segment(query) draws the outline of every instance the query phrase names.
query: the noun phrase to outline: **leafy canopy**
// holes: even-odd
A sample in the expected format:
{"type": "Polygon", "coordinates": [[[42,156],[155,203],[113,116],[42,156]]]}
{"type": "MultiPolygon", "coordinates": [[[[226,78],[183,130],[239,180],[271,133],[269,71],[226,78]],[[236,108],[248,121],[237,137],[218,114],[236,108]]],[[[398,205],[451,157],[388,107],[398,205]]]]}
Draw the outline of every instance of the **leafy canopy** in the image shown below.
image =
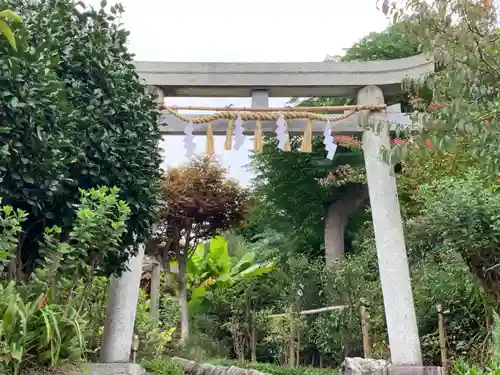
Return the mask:
{"type": "Polygon", "coordinates": [[[0,116],[0,193],[6,204],[25,211],[30,215],[23,225],[24,238],[18,263],[25,272],[31,272],[38,258],[39,243],[45,227],[57,225],[62,229],[63,236],[68,234],[75,218],[74,204],[78,198],[79,189],[88,189],[100,186],[116,186],[120,188],[120,198],[126,200],[131,212],[123,239],[123,251],[114,254],[106,264],[106,273],[120,271],[125,261],[136,249],[128,247],[144,240],[156,218],[160,195],[160,157],[158,145],[161,138],[157,124],[158,113],[153,97],[147,94],[135,71],[133,56],[126,48],[128,32],[122,28],[119,19],[123,10],[121,6],[111,7],[109,14],[103,9],[82,8],[81,2],[75,6],[71,0],[22,1],[8,0],[1,5],[23,15],[23,24],[11,24],[17,39],[17,51],[13,51],[5,38],[0,38],[0,74],[3,78],[3,89],[0,94],[0,102],[3,110],[0,116]]]}
{"type": "MultiPolygon", "coordinates": [[[[411,19],[403,25],[411,39],[421,44],[422,50],[436,61],[436,72],[420,80],[411,80],[405,83],[406,90],[413,96],[413,107],[422,114],[415,117],[423,129],[418,137],[414,135],[412,145],[417,145],[423,149],[428,138],[433,149],[453,151],[457,144],[457,138],[464,137],[470,141],[469,145],[472,154],[483,162],[483,167],[495,172],[499,167],[499,127],[500,93],[498,82],[500,75],[500,42],[498,28],[498,10],[490,2],[462,0],[405,0],[398,6],[390,7],[388,1],[384,1],[384,7],[387,13],[391,13],[395,19],[411,19]]],[[[397,161],[409,156],[405,150],[408,146],[399,145],[391,150],[391,159],[397,161]]],[[[388,159],[388,151],[383,156],[388,159]]]]}

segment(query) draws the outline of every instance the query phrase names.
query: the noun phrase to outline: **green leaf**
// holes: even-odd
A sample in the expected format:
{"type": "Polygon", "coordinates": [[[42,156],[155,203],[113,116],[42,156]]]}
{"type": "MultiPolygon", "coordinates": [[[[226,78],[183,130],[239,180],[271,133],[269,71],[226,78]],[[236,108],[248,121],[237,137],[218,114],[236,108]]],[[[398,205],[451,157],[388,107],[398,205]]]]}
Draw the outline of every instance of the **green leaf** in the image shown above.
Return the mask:
{"type": "Polygon", "coordinates": [[[256,255],[255,252],[248,252],[244,254],[244,255],[238,262],[231,270],[231,274],[235,274],[239,273],[241,268],[245,268],[246,266],[251,264],[254,260],[256,255]]]}
{"type": "Polygon", "coordinates": [[[206,288],[202,285],[201,285],[194,289],[191,295],[191,299],[204,298],[206,294],[206,288]]]}
{"type": "Polygon", "coordinates": [[[6,19],[15,22],[22,23],[22,21],[21,17],[12,11],[13,10],[6,10],[0,11],[0,18],[2,19],[6,19]]]}
{"type": "Polygon", "coordinates": [[[13,49],[17,51],[17,48],[16,41],[13,34],[11,29],[4,20],[0,20],[0,33],[3,34],[13,49]]]}

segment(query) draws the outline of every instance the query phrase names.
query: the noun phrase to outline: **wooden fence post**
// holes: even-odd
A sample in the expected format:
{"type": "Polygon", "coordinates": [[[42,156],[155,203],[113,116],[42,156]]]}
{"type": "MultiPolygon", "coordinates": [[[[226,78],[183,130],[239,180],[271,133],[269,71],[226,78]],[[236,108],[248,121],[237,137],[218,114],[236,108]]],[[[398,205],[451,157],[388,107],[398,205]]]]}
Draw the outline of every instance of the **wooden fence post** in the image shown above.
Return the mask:
{"type": "Polygon", "coordinates": [[[250,336],[251,356],[251,360],[252,364],[257,362],[256,353],[257,342],[256,329],[256,319],[255,312],[253,309],[251,312],[251,329],[250,336]]]}
{"type": "Polygon", "coordinates": [[[361,300],[360,307],[360,312],[362,331],[363,338],[363,342],[364,358],[371,358],[372,354],[372,346],[373,348],[372,341],[370,335],[370,316],[365,302],[361,300]]]}
{"type": "Polygon", "coordinates": [[[296,339],[295,320],[294,322],[295,317],[292,309],[289,315],[290,332],[289,343],[289,367],[294,369],[295,365],[295,337],[296,339]]]}
{"type": "Polygon", "coordinates": [[[441,304],[436,304],[436,310],[438,314],[438,324],[439,338],[439,342],[441,354],[441,358],[443,370],[446,375],[449,369],[448,362],[447,350],[446,341],[446,337],[444,319],[444,312],[441,304]]]}
{"type": "Polygon", "coordinates": [[[297,368],[300,367],[300,337],[301,333],[300,324],[298,328],[297,327],[297,332],[296,349],[296,366],[297,368]]]}

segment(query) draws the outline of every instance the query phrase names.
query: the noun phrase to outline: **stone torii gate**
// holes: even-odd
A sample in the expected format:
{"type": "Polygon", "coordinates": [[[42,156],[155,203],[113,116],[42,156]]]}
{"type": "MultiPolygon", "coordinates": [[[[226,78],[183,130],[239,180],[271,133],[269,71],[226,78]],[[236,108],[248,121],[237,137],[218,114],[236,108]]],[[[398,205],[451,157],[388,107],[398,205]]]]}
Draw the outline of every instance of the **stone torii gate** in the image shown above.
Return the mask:
{"type": "MultiPolygon", "coordinates": [[[[401,83],[405,77],[418,78],[433,71],[435,65],[421,54],[410,58],[382,61],[338,63],[334,62],[304,63],[194,63],[136,62],[137,72],[151,90],[157,94],[160,102],[167,96],[196,97],[251,97],[253,108],[269,108],[269,97],[296,97],[333,96],[357,98],[357,105],[379,105],[385,103],[384,96],[402,94],[401,83]]],[[[422,360],[400,209],[398,200],[395,176],[390,166],[380,160],[379,153],[382,146],[390,147],[390,122],[406,125],[411,125],[410,119],[402,113],[399,104],[380,111],[364,110],[334,124],[332,128],[333,135],[345,134],[361,135],[374,228],[380,274],[392,361],[394,365],[411,366],[415,369],[422,364],[422,360]],[[377,134],[366,125],[370,117],[384,121],[382,128],[377,134]]],[[[127,361],[132,335],[131,328],[123,329],[126,321],[130,328],[134,326],[135,307],[133,303],[138,291],[141,259],[131,259],[131,271],[113,283],[108,313],[123,324],[109,323],[108,331],[115,331],[113,338],[104,340],[103,349],[108,348],[105,361],[127,361]],[[112,348],[112,342],[121,344],[120,349],[112,348]]],[[[161,120],[161,132],[166,135],[184,134],[186,123],[172,114],[164,114],[161,120]]],[[[302,133],[308,120],[288,120],[288,133],[302,133]]],[[[225,134],[228,120],[212,121],[213,134],[225,134]]],[[[261,121],[263,133],[275,134],[276,121],[261,121]]],[[[244,134],[253,134],[256,122],[244,121],[244,134]]],[[[313,133],[323,133],[324,121],[313,121],[313,133]]],[[[194,134],[205,134],[208,125],[196,125],[194,134]]]]}

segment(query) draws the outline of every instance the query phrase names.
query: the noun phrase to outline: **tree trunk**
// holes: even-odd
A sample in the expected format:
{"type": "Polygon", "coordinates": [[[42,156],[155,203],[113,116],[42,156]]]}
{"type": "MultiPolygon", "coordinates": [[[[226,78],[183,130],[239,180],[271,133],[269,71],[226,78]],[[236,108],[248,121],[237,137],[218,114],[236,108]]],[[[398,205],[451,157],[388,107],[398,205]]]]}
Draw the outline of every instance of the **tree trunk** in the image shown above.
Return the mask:
{"type": "Polygon", "coordinates": [[[324,236],[326,265],[343,262],[344,258],[344,238],[345,228],[348,222],[350,216],[356,213],[358,210],[368,198],[368,190],[366,185],[352,187],[341,199],[336,201],[329,205],[326,212],[324,236]]]}
{"type": "Polygon", "coordinates": [[[178,267],[179,269],[178,280],[179,278],[179,292],[180,314],[180,319],[181,341],[185,341],[189,335],[189,319],[187,293],[187,284],[186,263],[186,259],[187,253],[183,256],[179,257],[178,267]]]}
{"type": "Polygon", "coordinates": [[[160,290],[161,284],[161,266],[159,261],[158,258],[154,260],[152,267],[150,289],[150,313],[152,320],[155,325],[158,323],[159,315],[160,290]]]}

